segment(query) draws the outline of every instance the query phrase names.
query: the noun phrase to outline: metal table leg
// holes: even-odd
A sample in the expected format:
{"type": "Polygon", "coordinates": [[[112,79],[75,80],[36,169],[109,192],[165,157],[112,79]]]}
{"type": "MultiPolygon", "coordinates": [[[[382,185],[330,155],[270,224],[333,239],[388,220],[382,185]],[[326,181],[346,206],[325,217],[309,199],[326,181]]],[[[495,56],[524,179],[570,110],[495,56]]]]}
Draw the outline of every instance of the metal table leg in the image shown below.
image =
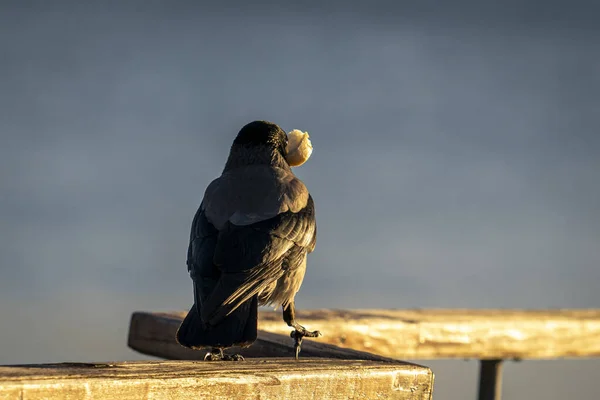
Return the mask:
{"type": "Polygon", "coordinates": [[[480,371],[478,395],[478,400],[501,400],[502,370],[502,359],[495,359],[493,360],[480,360],[480,371]]]}

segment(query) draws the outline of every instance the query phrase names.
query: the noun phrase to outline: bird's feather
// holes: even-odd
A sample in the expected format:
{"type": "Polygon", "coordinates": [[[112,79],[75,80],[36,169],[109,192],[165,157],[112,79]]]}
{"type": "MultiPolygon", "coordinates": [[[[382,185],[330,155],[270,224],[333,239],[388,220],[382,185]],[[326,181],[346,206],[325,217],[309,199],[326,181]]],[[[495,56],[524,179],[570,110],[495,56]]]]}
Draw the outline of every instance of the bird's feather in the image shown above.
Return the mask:
{"type": "Polygon", "coordinates": [[[209,296],[203,301],[201,314],[208,324],[216,324],[254,296],[261,295],[262,302],[267,304],[276,302],[285,305],[292,300],[299,287],[304,273],[295,275],[300,278],[300,282],[281,281],[282,287],[277,285],[283,276],[299,268],[305,268],[305,258],[316,233],[314,206],[311,196],[306,207],[296,213],[290,211],[280,214],[273,218],[245,226],[239,226],[229,223],[218,235],[213,262],[220,272],[220,278],[209,296]]]}
{"type": "Polygon", "coordinates": [[[246,226],[272,218],[287,211],[298,212],[305,207],[308,201],[309,193],[305,186],[291,171],[266,165],[253,165],[242,168],[238,168],[224,172],[221,177],[217,178],[206,188],[203,204],[208,220],[219,230],[223,229],[229,221],[237,226],[246,226]]]}

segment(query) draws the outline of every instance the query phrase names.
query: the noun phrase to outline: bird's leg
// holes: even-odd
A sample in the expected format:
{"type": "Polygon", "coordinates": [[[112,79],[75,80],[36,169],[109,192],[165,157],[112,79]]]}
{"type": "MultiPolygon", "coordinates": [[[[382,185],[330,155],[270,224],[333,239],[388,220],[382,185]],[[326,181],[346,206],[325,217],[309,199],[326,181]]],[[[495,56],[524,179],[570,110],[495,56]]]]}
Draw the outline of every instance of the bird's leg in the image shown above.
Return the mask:
{"type": "Polygon", "coordinates": [[[316,337],[321,336],[320,331],[308,331],[301,325],[296,322],[295,317],[295,305],[293,301],[283,308],[283,319],[289,326],[294,328],[295,330],[291,332],[290,337],[295,340],[295,356],[296,360],[298,360],[301,347],[302,341],[304,337],[316,337]]]}
{"type": "Polygon", "coordinates": [[[223,353],[223,348],[213,348],[204,356],[204,361],[244,361],[244,357],[239,354],[229,355],[223,353]]]}
{"type": "Polygon", "coordinates": [[[223,360],[224,356],[222,348],[213,348],[204,356],[204,361],[219,361],[223,360]]]}

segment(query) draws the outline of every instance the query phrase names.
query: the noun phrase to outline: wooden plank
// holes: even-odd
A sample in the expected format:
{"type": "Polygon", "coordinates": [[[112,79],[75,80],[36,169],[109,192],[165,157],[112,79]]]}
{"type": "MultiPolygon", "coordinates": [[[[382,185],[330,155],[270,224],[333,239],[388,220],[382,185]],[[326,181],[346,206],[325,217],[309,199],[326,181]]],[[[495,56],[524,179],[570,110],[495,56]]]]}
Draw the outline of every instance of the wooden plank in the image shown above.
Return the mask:
{"type": "Polygon", "coordinates": [[[315,359],[294,360],[290,359],[258,359],[250,361],[230,362],[204,362],[182,361],[118,363],[110,364],[55,364],[0,367],[0,399],[83,399],[238,399],[259,398],[264,400],[273,399],[345,399],[350,398],[379,399],[383,398],[420,400],[431,399],[433,376],[428,368],[402,363],[315,359]]]}
{"type": "MultiPolygon", "coordinates": [[[[426,309],[422,310],[326,310],[298,311],[296,319],[310,330],[319,329],[324,335],[312,342],[325,343],[400,359],[437,359],[441,358],[480,359],[541,359],[589,357],[600,357],[600,310],[595,309],[583,310],[509,310],[487,309],[475,310],[453,309],[426,309]]],[[[288,336],[291,329],[281,320],[281,312],[260,312],[259,329],[288,336]]],[[[168,313],[170,317],[180,320],[185,313],[168,313]]],[[[173,339],[158,334],[165,340],[173,339]]]]}
{"type": "MultiPolygon", "coordinates": [[[[202,360],[206,352],[188,349],[178,344],[175,339],[176,332],[182,320],[182,315],[177,315],[165,313],[151,313],[137,312],[132,315],[128,339],[128,346],[141,353],[167,359],[192,360],[202,360]]],[[[294,341],[289,335],[292,329],[288,329],[287,334],[277,334],[263,331],[259,331],[258,339],[251,347],[245,348],[234,347],[227,352],[231,354],[237,353],[247,357],[294,357],[294,341]]],[[[302,345],[301,357],[319,357],[323,358],[383,361],[391,362],[395,360],[381,356],[319,342],[318,339],[305,338],[302,345]]]]}
{"type": "MultiPolygon", "coordinates": [[[[298,314],[298,320],[322,330],[324,342],[396,358],[411,359],[464,358],[487,359],[549,359],[563,357],[590,357],[600,355],[600,310],[498,310],[431,309],[427,310],[318,310],[298,314]]],[[[286,332],[279,323],[277,313],[261,313],[260,328],[272,332],[286,332]]]]}

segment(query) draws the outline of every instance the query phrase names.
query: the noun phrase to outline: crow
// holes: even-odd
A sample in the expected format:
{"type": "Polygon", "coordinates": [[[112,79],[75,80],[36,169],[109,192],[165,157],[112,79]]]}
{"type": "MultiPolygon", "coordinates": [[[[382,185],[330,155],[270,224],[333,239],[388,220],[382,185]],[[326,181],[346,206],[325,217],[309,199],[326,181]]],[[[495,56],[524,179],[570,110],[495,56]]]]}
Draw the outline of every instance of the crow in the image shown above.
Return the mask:
{"type": "Polygon", "coordinates": [[[295,353],[298,360],[302,338],[320,336],[320,331],[308,331],[296,321],[294,300],[305,276],[307,255],[315,249],[317,233],[314,202],[304,183],[294,175],[290,167],[302,164],[310,156],[312,149],[307,133],[295,130],[288,135],[276,124],[266,121],[255,121],[243,126],[235,138],[221,176],[210,183],[205,191],[203,199],[193,219],[187,255],[187,267],[193,282],[194,303],[177,331],[176,338],[179,344],[192,349],[210,348],[204,360],[244,360],[240,354],[228,355],[222,351],[233,346],[249,347],[257,338],[258,305],[268,305],[282,308],[283,320],[292,328],[291,337],[295,339],[295,353]],[[297,148],[299,141],[303,142],[304,153],[297,148]]]}

